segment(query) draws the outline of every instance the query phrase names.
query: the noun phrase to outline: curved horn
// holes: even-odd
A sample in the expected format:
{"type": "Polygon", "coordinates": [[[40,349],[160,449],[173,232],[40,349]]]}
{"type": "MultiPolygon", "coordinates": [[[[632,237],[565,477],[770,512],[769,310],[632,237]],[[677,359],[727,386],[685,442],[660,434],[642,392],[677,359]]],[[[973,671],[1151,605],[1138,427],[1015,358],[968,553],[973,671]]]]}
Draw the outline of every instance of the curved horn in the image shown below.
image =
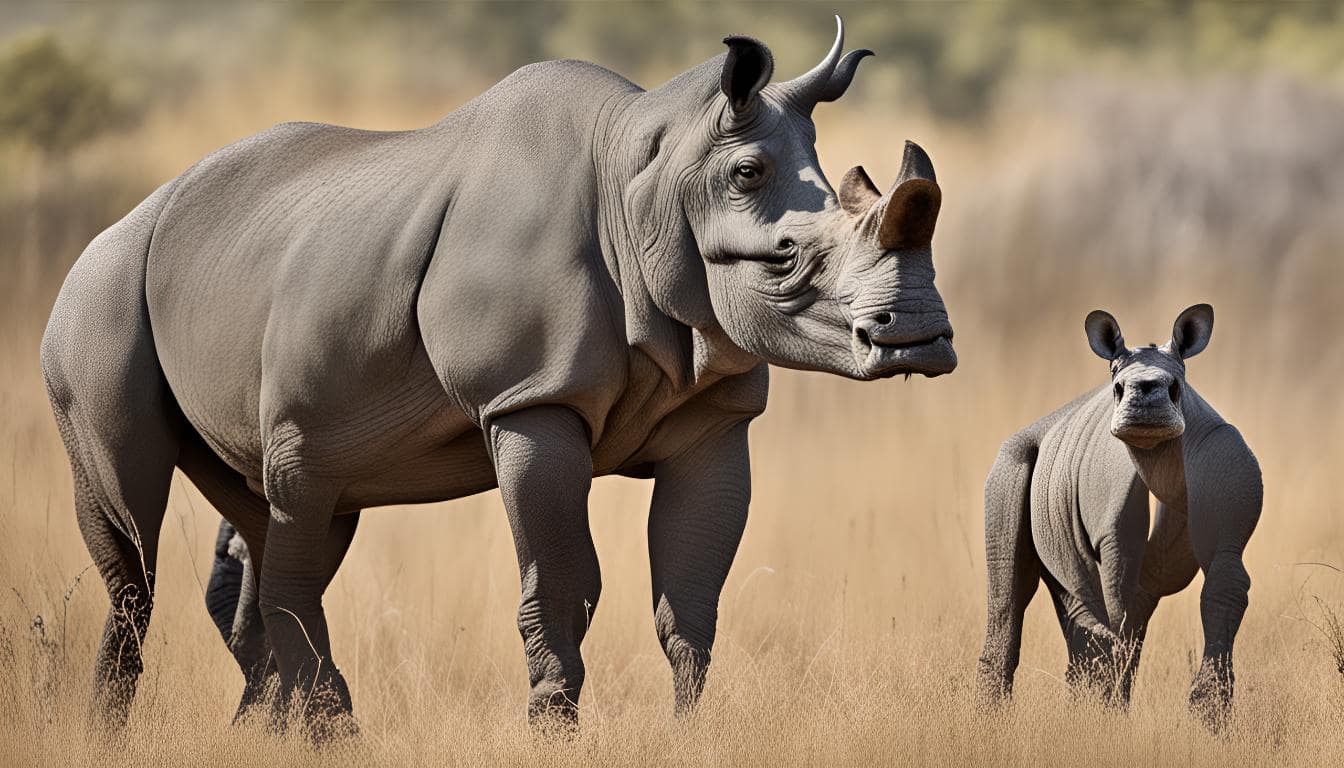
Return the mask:
{"type": "Polygon", "coordinates": [[[844,36],[843,23],[840,17],[836,14],[837,32],[833,45],[824,59],[810,71],[798,77],[781,84],[780,88],[787,98],[805,113],[809,114],[815,105],[828,90],[831,79],[841,59],[844,36]]]}
{"type": "Polygon", "coordinates": [[[847,90],[857,70],[858,65],[863,58],[874,55],[872,51],[867,49],[858,49],[849,53],[840,61],[826,85],[816,100],[823,102],[832,102],[841,97],[847,90]]]}

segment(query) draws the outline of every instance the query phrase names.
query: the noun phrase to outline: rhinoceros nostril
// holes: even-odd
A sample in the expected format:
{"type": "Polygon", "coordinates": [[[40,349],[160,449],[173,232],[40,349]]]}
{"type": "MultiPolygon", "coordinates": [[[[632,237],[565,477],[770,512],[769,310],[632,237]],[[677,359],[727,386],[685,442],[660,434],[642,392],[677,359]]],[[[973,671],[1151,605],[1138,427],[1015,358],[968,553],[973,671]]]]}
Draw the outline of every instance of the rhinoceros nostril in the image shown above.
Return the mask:
{"type": "Polygon", "coordinates": [[[855,335],[863,346],[871,346],[869,335],[865,329],[861,327],[855,327],[855,335]]]}
{"type": "Polygon", "coordinates": [[[1116,382],[1113,388],[1114,396],[1118,399],[1123,397],[1124,391],[1124,384],[1120,382],[1116,382]]]}
{"type": "Polygon", "coordinates": [[[891,323],[893,319],[892,314],[888,312],[881,312],[874,316],[874,319],[877,324],[885,326],[891,323]]]}

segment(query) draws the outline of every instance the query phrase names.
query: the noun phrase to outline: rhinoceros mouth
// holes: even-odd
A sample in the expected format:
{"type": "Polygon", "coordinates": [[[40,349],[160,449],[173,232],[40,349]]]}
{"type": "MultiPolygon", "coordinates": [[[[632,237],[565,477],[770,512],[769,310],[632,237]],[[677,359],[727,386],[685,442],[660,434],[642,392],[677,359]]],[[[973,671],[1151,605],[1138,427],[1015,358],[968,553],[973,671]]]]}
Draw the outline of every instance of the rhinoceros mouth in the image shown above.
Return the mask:
{"type": "Polygon", "coordinates": [[[888,378],[898,375],[919,374],[930,378],[953,372],[958,362],[949,335],[940,334],[921,340],[890,344],[872,343],[863,364],[864,377],[869,379],[888,378]]]}
{"type": "Polygon", "coordinates": [[[1151,449],[1159,444],[1181,436],[1185,428],[1184,420],[1177,417],[1159,417],[1150,421],[1144,421],[1131,415],[1118,415],[1112,420],[1111,432],[1113,436],[1131,446],[1142,449],[1151,449]]]}

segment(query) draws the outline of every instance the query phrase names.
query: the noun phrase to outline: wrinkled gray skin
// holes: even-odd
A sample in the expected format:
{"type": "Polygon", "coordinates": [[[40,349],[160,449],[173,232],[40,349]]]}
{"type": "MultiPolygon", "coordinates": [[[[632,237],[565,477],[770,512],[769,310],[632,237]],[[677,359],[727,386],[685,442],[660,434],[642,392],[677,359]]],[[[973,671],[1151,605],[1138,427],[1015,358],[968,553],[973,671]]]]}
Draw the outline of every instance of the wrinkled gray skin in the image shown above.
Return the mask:
{"type": "Polygon", "coordinates": [[[1111,365],[1111,381],[1042,419],[1004,442],[986,485],[986,556],[988,568],[988,627],[979,666],[978,695],[985,705],[1008,697],[1019,658],[1023,614],[1041,580],[1050,591],[1069,650],[1069,682],[1095,686],[1110,703],[1126,706],[1148,622],[1160,599],[1184,589],[1202,569],[1201,616],[1205,641],[1202,662],[1190,692],[1190,708],[1211,727],[1219,728],[1232,700],[1232,644],[1246,608],[1250,581],[1241,557],[1261,512],[1262,482],[1257,461],[1238,433],[1186,381],[1185,360],[1203,350],[1212,334],[1213,310],[1208,304],[1190,307],[1177,318],[1168,344],[1128,349],[1113,316],[1098,309],[1084,323],[1091,348],[1111,365]],[[1150,534],[1149,493],[1159,502],[1150,534]]]}
{"type": "MultiPolygon", "coordinates": [[[[836,195],[817,165],[811,110],[843,94],[866,50],[842,58],[839,34],[831,52],[814,71],[771,86],[772,56],[753,38],[727,37],[728,51],[648,93],[597,65],[564,60],[525,67],[429,129],[383,133],[312,124],[286,124],[220,150],[164,186],[88,246],[60,292],[41,350],[49,394],[73,467],[80,528],[113,600],[96,666],[98,711],[112,724],[123,723],[142,664],[138,648],[149,619],[158,535],[173,467],[180,467],[238,531],[250,552],[228,635],[253,697],[273,662],[283,703],[300,691],[310,723],[350,723],[348,688],[333,663],[321,600],[366,507],[452,499],[500,487],[515,538],[523,590],[518,618],[531,682],[529,715],[574,718],[585,672],[579,648],[601,591],[585,501],[594,475],[654,477],[649,544],[657,633],[673,669],[676,708],[685,712],[701,693],[715,632],[718,598],[745,524],[750,490],[746,427],[766,404],[767,362],[861,379],[948,373],[955,365],[947,313],[935,287],[929,242],[941,197],[927,156],[912,144],[894,189],[881,196],[860,168],[850,172],[836,195]]],[[[211,607],[226,614],[230,589],[222,583],[211,607]]]]}

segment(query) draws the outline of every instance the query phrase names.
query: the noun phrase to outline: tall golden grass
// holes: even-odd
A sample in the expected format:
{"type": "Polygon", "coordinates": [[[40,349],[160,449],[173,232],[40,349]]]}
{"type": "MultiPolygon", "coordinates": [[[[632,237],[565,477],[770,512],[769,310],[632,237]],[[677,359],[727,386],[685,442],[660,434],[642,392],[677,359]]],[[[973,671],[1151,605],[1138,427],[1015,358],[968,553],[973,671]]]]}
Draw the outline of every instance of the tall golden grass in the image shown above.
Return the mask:
{"type": "Polygon", "coordinates": [[[748,529],[721,601],[719,638],[702,709],[685,723],[672,719],[670,676],[652,628],[644,517],[652,484],[617,478],[595,482],[590,515],[606,589],[584,649],[589,670],[580,735],[565,743],[536,739],[523,724],[526,677],[514,621],[518,584],[508,529],[497,492],[445,504],[369,511],[327,598],[336,661],[349,680],[362,733],[357,741],[314,753],[301,738],[274,736],[256,724],[229,725],[242,680],[202,607],[217,515],[185,478],[175,477],[162,536],[157,598],[140,689],[126,732],[110,741],[89,731],[84,716],[107,599],[74,524],[68,467],[46,404],[35,350],[63,269],[96,232],[206,151],[284,119],[321,119],[364,126],[407,127],[431,122],[451,104],[331,105],[297,79],[220,86],[152,115],[134,134],[106,138],[49,167],[11,148],[6,167],[30,169],[4,185],[0,266],[6,274],[0,359],[0,747],[6,765],[91,763],[358,763],[723,764],[1328,765],[1344,760],[1344,678],[1329,640],[1329,615],[1344,613],[1344,574],[1316,562],[1344,568],[1344,401],[1337,392],[1344,369],[1344,97],[1332,90],[1255,77],[1181,82],[1065,81],[1015,94],[991,122],[970,131],[867,103],[818,109],[821,160],[833,179],[860,162],[879,180],[894,177],[902,138],[916,138],[932,153],[946,197],[934,252],[962,366],[949,378],[858,384],[815,374],[775,371],[770,407],[752,428],[755,497],[748,529]],[[1002,439],[1107,376],[1084,342],[1080,321],[1090,308],[1109,308],[1134,342],[1163,341],[1182,307],[1209,300],[1219,317],[1210,349],[1189,365],[1190,382],[1243,432],[1264,467],[1265,510],[1246,556],[1254,586],[1236,652],[1238,694],[1230,728],[1214,737],[1185,713],[1185,697],[1202,648],[1197,582],[1158,609],[1128,714],[1073,696],[1062,682],[1065,650],[1047,599],[1038,595],[1029,613],[1015,702],[997,717],[975,712],[971,687],[984,622],[981,484],[1002,439]]]}

